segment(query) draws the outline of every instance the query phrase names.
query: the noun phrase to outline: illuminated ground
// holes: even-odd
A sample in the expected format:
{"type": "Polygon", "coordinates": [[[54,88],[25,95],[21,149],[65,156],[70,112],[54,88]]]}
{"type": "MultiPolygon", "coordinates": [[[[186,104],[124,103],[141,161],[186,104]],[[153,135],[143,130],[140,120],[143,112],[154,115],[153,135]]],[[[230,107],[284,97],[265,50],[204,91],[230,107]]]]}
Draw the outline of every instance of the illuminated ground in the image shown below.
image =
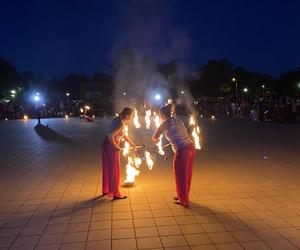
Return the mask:
{"type": "Polygon", "coordinates": [[[150,249],[295,249],[300,248],[300,126],[293,124],[254,123],[246,121],[206,120],[201,121],[204,149],[198,153],[194,171],[191,197],[191,207],[186,209],[173,204],[174,184],[170,158],[167,162],[159,159],[151,172],[143,165],[135,186],[131,188],[122,188],[123,193],[128,195],[130,199],[111,202],[107,199],[92,200],[100,194],[101,181],[100,146],[107,122],[100,119],[93,123],[87,123],[78,119],[54,119],[42,121],[50,127],[34,130],[35,121],[0,121],[0,143],[1,153],[0,176],[0,248],[39,249],[150,249]]]}

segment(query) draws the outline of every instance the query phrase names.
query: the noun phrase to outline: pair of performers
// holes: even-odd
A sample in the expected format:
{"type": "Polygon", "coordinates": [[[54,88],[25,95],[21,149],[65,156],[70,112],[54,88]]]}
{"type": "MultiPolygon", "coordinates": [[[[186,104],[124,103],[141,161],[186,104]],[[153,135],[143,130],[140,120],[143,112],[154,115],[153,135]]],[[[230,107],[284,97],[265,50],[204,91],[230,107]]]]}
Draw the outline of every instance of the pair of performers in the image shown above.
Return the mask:
{"type": "MultiPolygon", "coordinates": [[[[163,122],[154,134],[152,138],[153,143],[157,143],[159,136],[164,133],[166,138],[171,144],[172,148],[175,153],[173,161],[173,167],[175,176],[177,197],[174,197],[175,203],[187,207],[189,206],[189,195],[191,183],[193,163],[195,156],[195,147],[182,121],[173,117],[174,108],[172,104],[169,104],[160,108],[159,115],[163,122]]],[[[123,133],[125,124],[131,120],[133,115],[133,110],[127,107],[125,107],[118,117],[113,120],[109,133],[106,137],[102,145],[102,163],[103,183],[102,187],[103,195],[113,196],[114,199],[124,199],[128,197],[121,195],[119,190],[120,182],[120,141],[123,137],[134,149],[137,146],[123,133]]]]}

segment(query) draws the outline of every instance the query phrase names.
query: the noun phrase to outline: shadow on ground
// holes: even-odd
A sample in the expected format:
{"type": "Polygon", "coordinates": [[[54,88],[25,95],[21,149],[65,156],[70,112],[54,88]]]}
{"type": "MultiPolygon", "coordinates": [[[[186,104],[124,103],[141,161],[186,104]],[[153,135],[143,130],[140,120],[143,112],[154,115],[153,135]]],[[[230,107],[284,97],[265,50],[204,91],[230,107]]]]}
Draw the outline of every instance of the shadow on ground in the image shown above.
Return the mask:
{"type": "Polygon", "coordinates": [[[75,146],[76,144],[74,141],[67,137],[58,133],[54,130],[46,126],[39,123],[34,128],[37,134],[43,139],[48,141],[55,142],[63,144],[66,144],[71,146],[75,146]]]}

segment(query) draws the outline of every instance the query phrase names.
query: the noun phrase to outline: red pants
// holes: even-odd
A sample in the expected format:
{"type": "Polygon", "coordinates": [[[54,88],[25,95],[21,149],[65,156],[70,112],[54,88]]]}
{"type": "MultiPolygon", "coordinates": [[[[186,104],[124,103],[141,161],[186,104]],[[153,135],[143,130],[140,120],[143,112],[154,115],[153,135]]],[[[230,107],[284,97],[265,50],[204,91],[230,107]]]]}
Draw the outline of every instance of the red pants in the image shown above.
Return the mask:
{"type": "Polygon", "coordinates": [[[121,196],[119,189],[120,183],[120,152],[114,148],[114,146],[106,137],[102,145],[102,192],[112,196],[117,197],[121,196]]]}
{"type": "Polygon", "coordinates": [[[193,144],[190,145],[182,149],[177,150],[174,157],[173,162],[173,167],[175,176],[176,186],[177,197],[178,197],[180,202],[185,206],[188,206],[189,202],[189,195],[191,184],[192,174],[193,164],[195,156],[195,148],[193,144]]]}

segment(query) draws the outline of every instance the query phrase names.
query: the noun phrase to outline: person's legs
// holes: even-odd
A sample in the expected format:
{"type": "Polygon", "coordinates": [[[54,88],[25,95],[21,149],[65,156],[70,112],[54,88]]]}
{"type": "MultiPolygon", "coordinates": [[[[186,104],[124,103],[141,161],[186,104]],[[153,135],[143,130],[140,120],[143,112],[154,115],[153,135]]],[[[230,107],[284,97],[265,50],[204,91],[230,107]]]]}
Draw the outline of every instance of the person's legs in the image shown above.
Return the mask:
{"type": "Polygon", "coordinates": [[[194,161],[195,157],[196,150],[195,150],[194,146],[193,146],[188,149],[187,158],[187,165],[186,165],[188,173],[187,174],[187,196],[189,196],[191,185],[192,178],[193,166],[194,161]]]}
{"type": "Polygon", "coordinates": [[[187,163],[187,160],[185,156],[185,149],[181,151],[176,153],[174,159],[173,163],[175,178],[176,184],[176,188],[177,196],[181,204],[185,206],[188,206],[188,191],[187,193],[188,187],[188,172],[186,167],[187,163]]]}

